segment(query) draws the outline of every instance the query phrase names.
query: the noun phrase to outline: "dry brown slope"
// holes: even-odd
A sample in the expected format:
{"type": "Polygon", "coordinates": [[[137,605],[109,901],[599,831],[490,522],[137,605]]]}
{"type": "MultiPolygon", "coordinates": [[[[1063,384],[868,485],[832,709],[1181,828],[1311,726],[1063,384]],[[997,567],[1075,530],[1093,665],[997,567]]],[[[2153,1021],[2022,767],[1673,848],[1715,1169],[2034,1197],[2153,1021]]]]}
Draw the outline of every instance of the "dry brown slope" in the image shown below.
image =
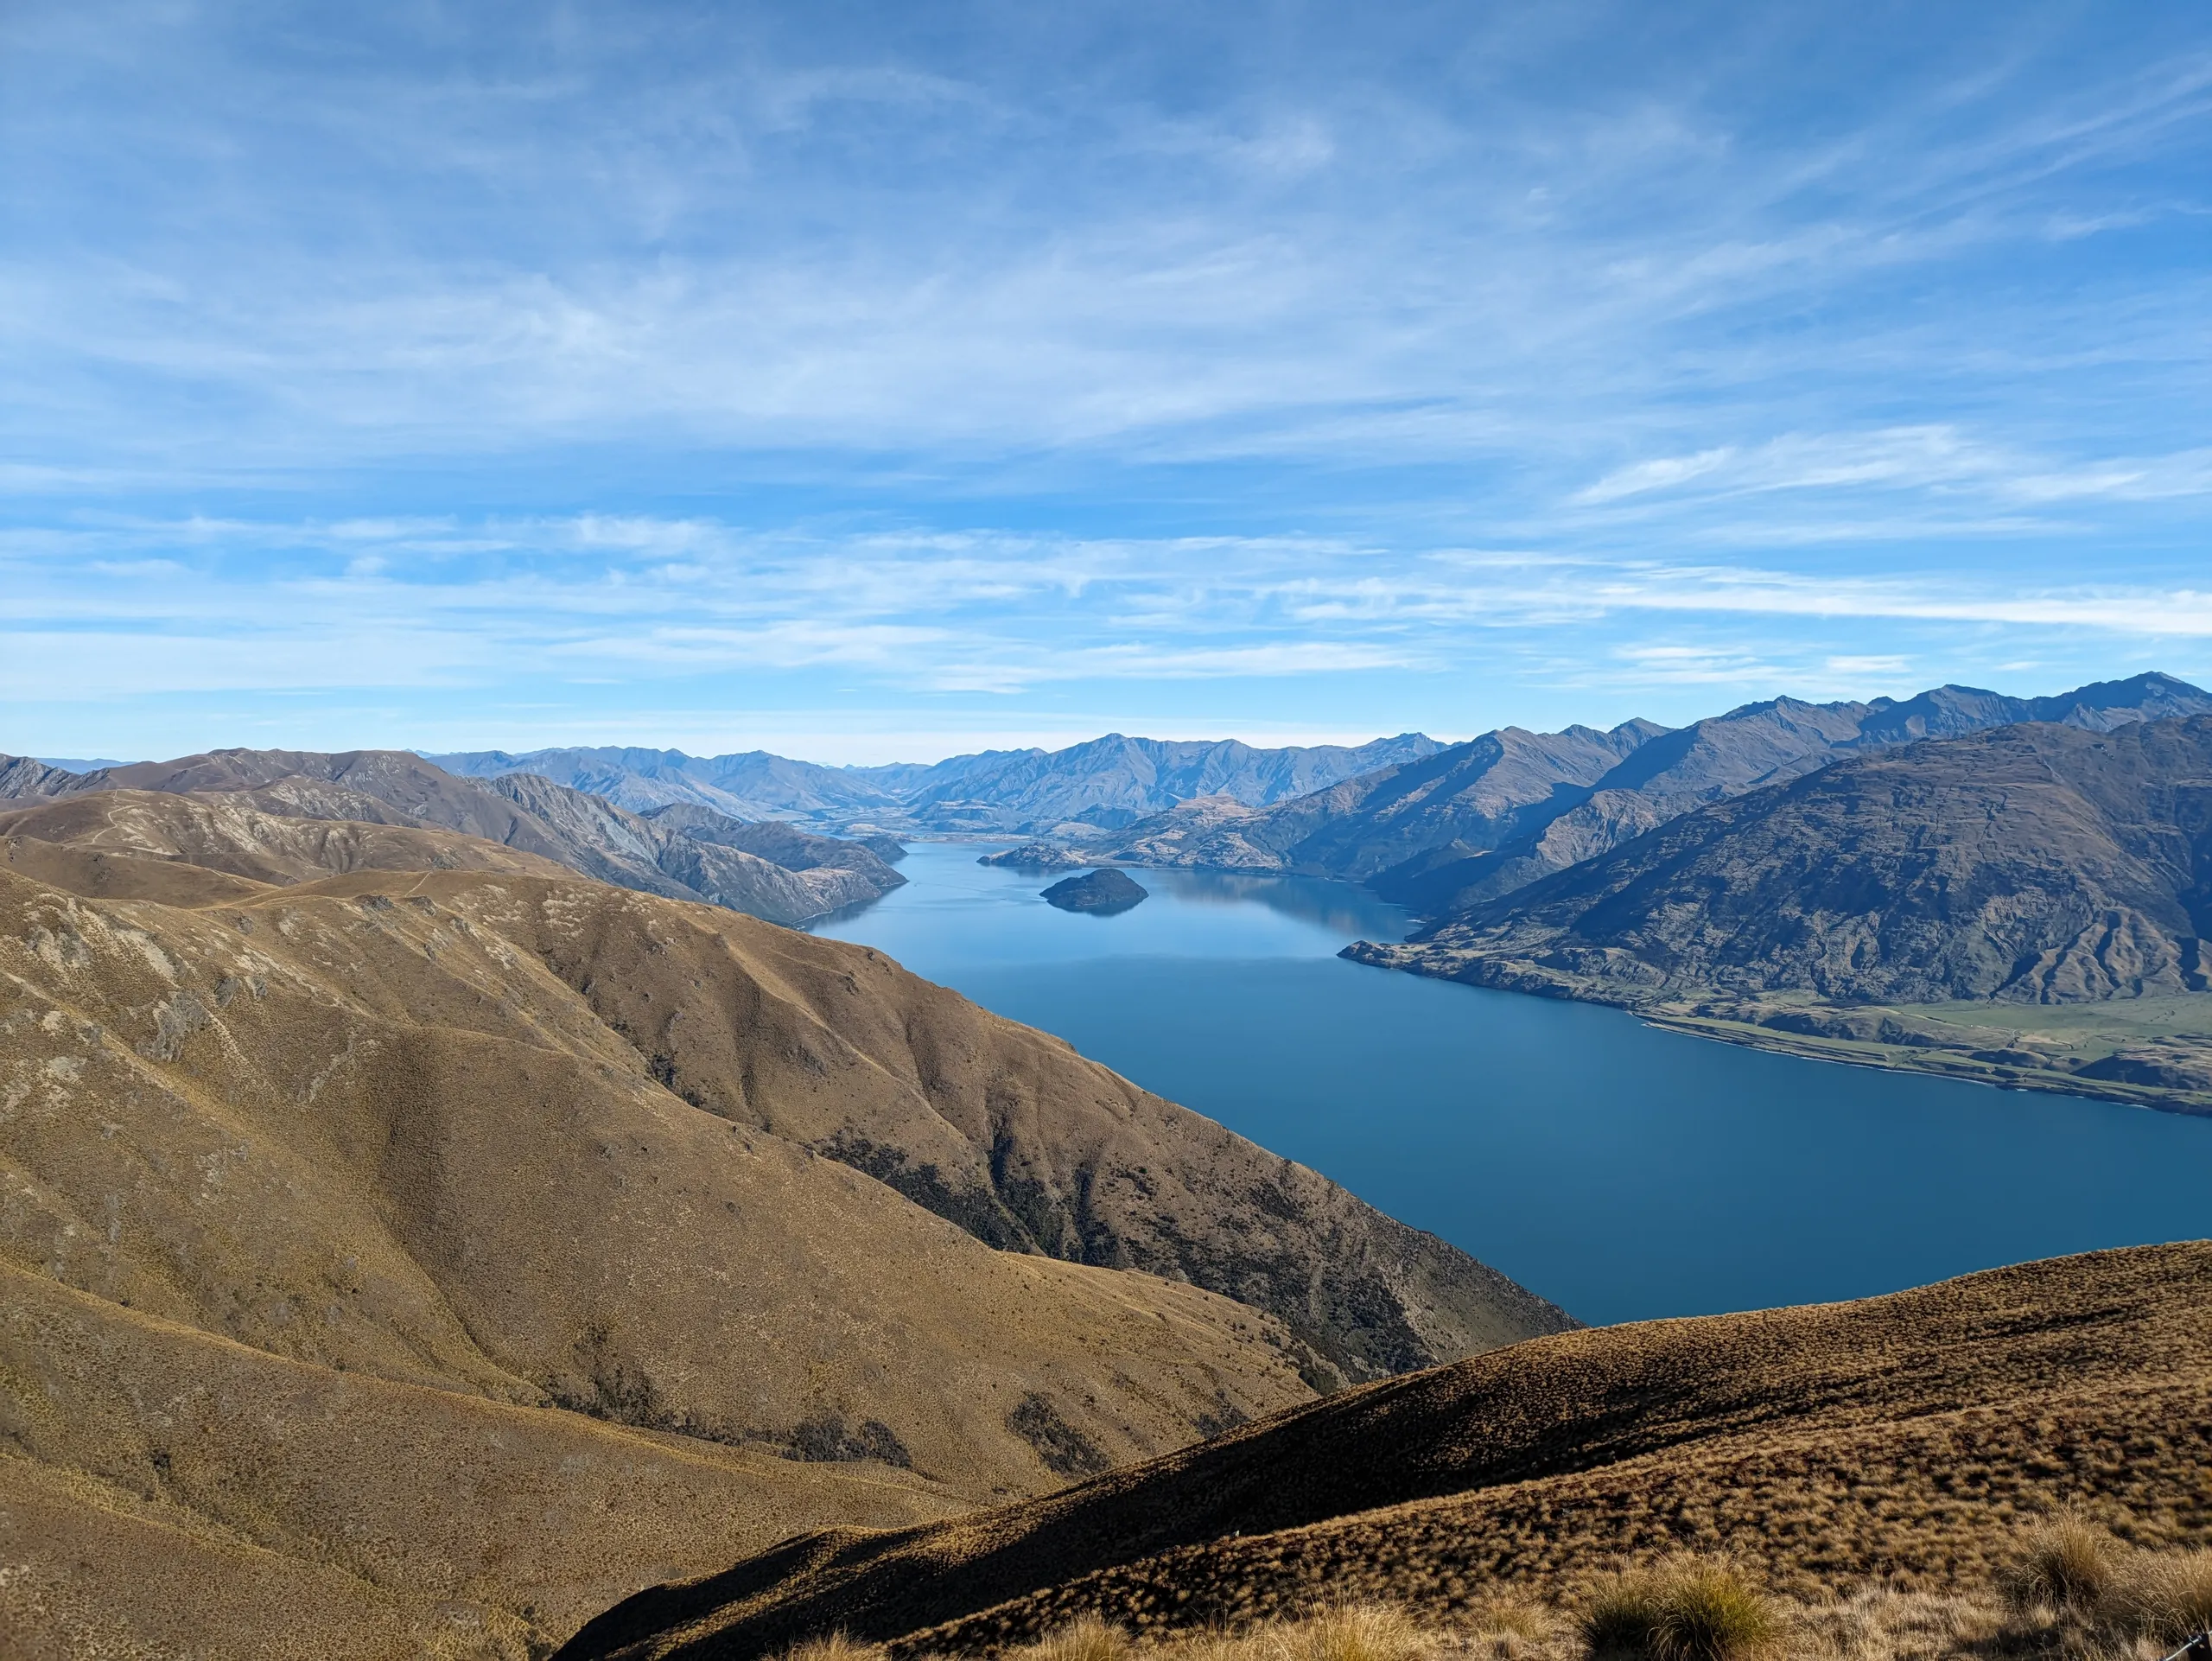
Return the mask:
{"type": "Polygon", "coordinates": [[[147,900],[183,907],[249,899],[270,885],[197,866],[186,865],[150,854],[76,847],[28,836],[0,836],[0,863],[30,881],[88,898],[105,900],[147,900]]]}
{"type": "Polygon", "coordinates": [[[120,791],[199,795],[283,818],[383,824],[481,838],[542,858],[598,881],[673,898],[703,900],[788,924],[877,896],[903,879],[860,849],[831,866],[794,870],[735,847],[722,847],[632,814],[600,798],[522,773],[485,781],[454,777],[410,752],[368,750],[332,754],[231,748],[161,762],[144,762],[80,775],[0,758],[0,797],[31,801],[120,791]]]}
{"type": "MultiPolygon", "coordinates": [[[[988,1244],[1189,1281],[1283,1317],[1308,1347],[1300,1363],[1310,1382],[1324,1385],[1430,1364],[1570,1324],[1559,1311],[1441,1242],[1384,1217],[1306,1168],[1281,1159],[1080,1058],[1059,1041],[990,1015],[864,948],[814,939],[706,908],[684,907],[571,880],[526,904],[484,898],[466,882],[446,891],[586,1000],[575,1028],[598,1047],[623,1034],[622,1062],[731,1122],[754,1124],[866,1171],[988,1244]]],[[[467,983],[467,1005],[505,998],[498,966],[467,983]]],[[[391,1019],[411,1021],[416,1004],[404,996],[385,1006],[391,1019]]],[[[454,1019],[434,990],[423,1007],[454,1019]]],[[[410,879],[415,902],[431,903],[429,889],[410,879]]],[[[199,1019],[182,1003],[172,1021],[199,1019]]]]}
{"type": "Polygon", "coordinates": [[[1249,1619],[1328,1597],[1383,1596],[1449,1611],[1515,1581],[1569,1589],[1621,1560],[1688,1546],[1727,1548],[1762,1562],[1793,1590],[1836,1589],[1884,1573],[1936,1585],[1984,1574],[2018,1511],[2058,1500],[2126,1510],[2145,1537],[2202,1543],[2212,1521],[2212,1245],[2193,1243],[2052,1260],[1859,1302],[1566,1333],[1341,1396],[1058,1495],[914,1531],[805,1538],[696,1584],[649,1592],[593,1622],[563,1653],[578,1657],[748,1657],[831,1626],[949,1651],[989,1646],[1090,1609],[1139,1626],[1249,1619]]]}
{"type": "Polygon", "coordinates": [[[880,1526],[953,1513],[963,1502],[918,1478],[871,1464],[791,1464],[766,1451],[731,1448],[292,1361],[105,1301],[13,1267],[0,1267],[0,1651],[13,1656],[94,1652],[366,1657],[511,1651],[560,1636],[629,1587],[711,1565],[829,1518],[880,1526]]]}
{"type": "Polygon", "coordinates": [[[622,1419],[728,1440],[799,1447],[839,1421],[968,1492],[1035,1486],[1055,1474],[1008,1413],[1033,1394],[1104,1458],[1161,1451],[1213,1423],[1302,1395],[1265,1320],[1192,1288],[994,1251],[847,1168],[683,1103],[515,937],[597,914],[612,899],[651,908],[639,926],[681,925],[684,910],[581,882],[447,875],[346,877],[205,911],[88,901],[0,876],[0,1149],[16,1181],[0,1219],[0,1256],[92,1291],[281,1354],[518,1400],[567,1402],[622,1419]]]}
{"type": "MultiPolygon", "coordinates": [[[[590,882],[467,874],[361,875],[207,903],[197,868],[143,860],[141,877],[170,876],[197,908],[89,899],[0,869],[0,1264],[12,1267],[0,1304],[12,1321],[65,1286],[108,1322],[94,1347],[129,1350],[152,1321],[247,1346],[169,1367],[251,1372],[248,1352],[304,1368],[348,1404],[342,1413],[267,1416],[293,1461],[260,1462],[222,1443],[187,1497],[172,1448],[159,1517],[124,1516],[117,1495],[149,1467],[149,1385],[123,1409],[93,1388],[129,1371],[111,1356],[63,1378],[41,1367],[61,1352],[36,1338],[0,1368],[8,1480],[29,1532],[77,1542],[48,1601],[91,1643],[118,1620],[137,1638],[210,1654],[263,1653],[240,1637],[296,1595],[369,1623],[423,1619],[440,1575],[404,1575],[399,1613],[322,1574],[361,1543],[293,1527],[308,1460],[334,1435],[375,1443],[390,1474],[389,1527],[454,1501],[455,1416],[499,1404],[569,1436],[580,1456],[610,1431],[559,1406],[636,1427],[732,1473],[612,1518],[533,1502],[474,1513],[485,1569],[462,1613],[480,1625],[511,1620],[558,1575],[527,1565],[602,1555],[616,1581],[728,1555],[712,1542],[834,1520],[853,1508],[819,1465],[875,1473],[882,1523],[1057,1484],[1070,1472],[1154,1453],[1307,1394],[1287,1359],[1293,1342],[1265,1316],[1196,1289],[1131,1274],[995,1251],[850,1168],[680,1101],[527,943],[623,897],[590,882]],[[131,1626],[134,1575],[181,1577],[210,1526],[239,1552],[240,1598],[269,1600],[207,1628],[187,1600],[158,1632],[131,1626]],[[649,1523],[667,1535],[663,1557],[640,1555],[649,1523]]],[[[636,925],[647,932],[691,913],[735,925],[730,914],[644,900],[636,925]]],[[[353,1478],[332,1478],[325,1520],[353,1478]]]]}
{"type": "Polygon", "coordinates": [[[1191,1281],[1279,1315],[1325,1359],[1315,1382],[1365,1378],[1452,1359],[1573,1324],[1559,1310],[1440,1241],[1377,1212],[1308,1168],[1282,1159],[1082,1058],[1059,1040],[990,1015],[872,951],[601,890],[590,904],[518,911],[500,925],[583,996],[601,1021],[627,1035],[671,1089],[722,1117],[768,1130],[850,1162],[991,1244],[1191,1281]]]}
{"type": "Polygon", "coordinates": [[[268,884],[288,885],[355,871],[488,870],[565,879],[570,871],[549,858],[461,832],[354,821],[296,818],[264,811],[239,797],[118,790],[84,793],[0,814],[0,837],[29,837],[92,853],[142,856],[184,863],[268,884]]]}

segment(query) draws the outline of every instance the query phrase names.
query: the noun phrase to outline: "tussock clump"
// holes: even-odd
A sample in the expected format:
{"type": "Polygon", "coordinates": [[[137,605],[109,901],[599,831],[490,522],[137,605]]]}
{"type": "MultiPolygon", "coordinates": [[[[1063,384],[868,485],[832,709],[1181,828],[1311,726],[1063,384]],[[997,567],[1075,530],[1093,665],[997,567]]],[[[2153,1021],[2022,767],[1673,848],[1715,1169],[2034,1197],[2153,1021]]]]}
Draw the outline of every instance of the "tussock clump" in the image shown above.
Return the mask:
{"type": "Polygon", "coordinates": [[[1275,1661],[1421,1661],[1433,1648],[1433,1640],[1403,1608],[1395,1604],[1362,1603],[1331,1607],[1277,1629],[1268,1647],[1275,1661]]]}
{"type": "Polygon", "coordinates": [[[1493,1658],[1497,1661],[1513,1661],[1560,1651],[1566,1637],[1560,1615],[1548,1607],[1525,1603],[1500,1603],[1484,1606],[1471,1615],[1465,1625],[1466,1647],[1474,1654],[1493,1658]]]}
{"type": "Polygon", "coordinates": [[[1055,1629],[1018,1652],[1026,1661],[1129,1661],[1134,1646],[1130,1637],[1122,1628],[1111,1625],[1095,1615],[1086,1614],[1055,1629]]]}
{"type": "Polygon", "coordinates": [[[841,1630],[826,1635],[803,1640],[783,1651],[779,1661],[880,1661],[884,1652],[880,1645],[855,1641],[841,1630]]]}
{"type": "Polygon", "coordinates": [[[1173,1635],[1161,1645],[1159,1653],[1175,1661],[1266,1661],[1262,1636],[1253,1633],[1232,1633],[1215,1626],[1173,1635]]]}
{"type": "Polygon", "coordinates": [[[1999,1587],[2014,1609],[2024,1612],[2042,1608],[2082,1613],[2096,1610],[2113,1585],[2115,1552],[2112,1537],[2102,1530],[2072,1514],[2060,1513],[2030,1532],[2017,1559],[2000,1571],[1999,1587]]]}
{"type": "Polygon", "coordinates": [[[1770,1601],[1731,1563],[1708,1559],[1681,1559],[1656,1569],[1624,1575],[1599,1590],[1586,1607],[1580,1624],[1584,1644],[1592,1661],[1743,1661],[1770,1650],[1779,1636],[1781,1622],[1770,1601]]]}
{"type": "Polygon", "coordinates": [[[2115,1564],[2101,1607],[2112,1625],[2128,1635],[2152,1639],[2162,1645],[2177,1645],[2196,1634],[2212,1629],[2212,1550],[2137,1551],[2115,1564]]]}
{"type": "Polygon", "coordinates": [[[1580,1632],[1591,1661],[1637,1661],[1649,1653],[1658,1624],[1659,1600],[1656,1577],[1646,1573],[1618,1575],[1600,1587],[1586,1604],[1580,1621],[1580,1632]]]}
{"type": "Polygon", "coordinates": [[[1999,1645],[1999,1635],[2007,1630],[2001,1608],[1993,1597],[1910,1591],[1878,1584],[1799,1612],[1792,1623],[1791,1661],[1955,1661],[1961,1656],[2024,1656],[2043,1652],[2032,1640],[1999,1645]]]}

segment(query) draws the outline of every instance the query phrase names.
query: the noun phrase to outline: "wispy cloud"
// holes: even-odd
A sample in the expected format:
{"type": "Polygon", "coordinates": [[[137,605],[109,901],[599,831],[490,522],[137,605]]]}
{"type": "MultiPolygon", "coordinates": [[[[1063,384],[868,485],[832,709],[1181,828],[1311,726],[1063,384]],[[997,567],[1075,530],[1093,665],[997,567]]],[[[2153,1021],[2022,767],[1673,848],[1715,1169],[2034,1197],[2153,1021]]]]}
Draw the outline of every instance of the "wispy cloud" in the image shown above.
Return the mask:
{"type": "Polygon", "coordinates": [[[1688,455],[1655,458],[1614,471],[1576,495],[1578,504],[1604,504],[1662,493],[1719,496],[1789,491],[1920,491],[1967,493],[2012,504],[2037,505],[2102,499],[2136,501],[2212,494],[2212,450],[2202,448],[2145,458],[2102,458],[2069,462],[2012,451],[1943,425],[1842,435],[1787,435],[1751,449],[1719,447],[1688,455]]]}
{"type": "Polygon", "coordinates": [[[498,686],[523,662],[540,675],[581,684],[833,674],[882,693],[1006,697],[1075,684],[1335,682],[1384,675],[1428,682],[1497,657],[1501,637],[1599,641],[1609,663],[1641,669],[1652,686],[1753,685],[1763,673],[1888,680],[1924,653],[1866,649],[1865,627],[1970,626],[2015,641],[2053,636],[2180,646],[2212,640],[2212,589],[2192,584],[2051,583],[1936,576],[1817,576],[1749,565],[1507,550],[1395,550],[1325,538],[1122,538],[1087,541],[997,531],[765,534],[702,519],[583,516],[523,520],[148,525],[0,538],[0,573],[12,600],[0,630],[0,690],[19,700],[45,697],[88,660],[118,659],[107,690],[498,686]],[[1749,625],[1844,627],[1860,644],[1790,651],[1713,633],[1749,625]],[[293,563],[281,576],[236,561],[238,549],[283,549],[293,563]]]}
{"type": "MultiPolygon", "coordinates": [[[[343,8],[280,32],[251,10],[31,1],[9,14],[0,347],[0,687],[29,709],[239,690],[223,719],[316,689],[445,720],[452,690],[515,709],[741,704],[964,711],[1149,707],[1165,721],[1199,704],[1319,730],[1605,716],[1575,700],[1646,687],[1654,700],[2031,662],[2212,665],[2201,563],[2212,475],[2212,283],[2199,255],[2212,194],[2212,27],[2183,7],[2110,23],[2074,7],[1969,5],[1923,19],[1903,58],[1833,10],[1524,4],[1364,16],[1294,3],[1256,30],[1203,9],[940,7],[924,30],[903,10],[489,4],[438,14],[343,8]]],[[[113,748],[103,729],[41,743],[113,748]]]]}

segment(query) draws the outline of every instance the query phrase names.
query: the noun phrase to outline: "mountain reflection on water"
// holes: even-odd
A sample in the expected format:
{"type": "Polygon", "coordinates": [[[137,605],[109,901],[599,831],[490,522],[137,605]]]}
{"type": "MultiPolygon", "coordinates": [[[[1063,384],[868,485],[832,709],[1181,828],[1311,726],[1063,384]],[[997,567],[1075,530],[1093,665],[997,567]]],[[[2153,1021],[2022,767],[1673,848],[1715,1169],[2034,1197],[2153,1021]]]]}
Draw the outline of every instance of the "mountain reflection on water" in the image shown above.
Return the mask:
{"type": "Polygon", "coordinates": [[[1131,868],[1136,879],[1156,892],[1166,891],[1190,905],[1230,907],[1258,905],[1326,930],[1347,941],[1357,939],[1400,939],[1406,936],[1410,920],[1404,912],[1346,884],[1296,878],[1197,871],[1160,871],[1131,868]]]}
{"type": "Polygon", "coordinates": [[[1866,1295],[2010,1262],[2107,1246],[2212,1235],[2212,1120],[1804,1060],[1659,1032],[1617,1010],[1469,988],[1350,964],[1333,955],[1352,939],[1402,939],[1408,918],[1357,888],[1320,881],[1130,868],[1153,899],[1116,917],[1066,914],[1038,896],[1058,875],[977,866],[984,844],[920,844],[900,866],[910,882],[867,909],[817,925],[819,933],[868,943],[1001,1015],[1049,1030],[1135,1080],[1323,1172],[1395,1216],[1441,1235],[1588,1321],[1601,1322],[1866,1295]]]}

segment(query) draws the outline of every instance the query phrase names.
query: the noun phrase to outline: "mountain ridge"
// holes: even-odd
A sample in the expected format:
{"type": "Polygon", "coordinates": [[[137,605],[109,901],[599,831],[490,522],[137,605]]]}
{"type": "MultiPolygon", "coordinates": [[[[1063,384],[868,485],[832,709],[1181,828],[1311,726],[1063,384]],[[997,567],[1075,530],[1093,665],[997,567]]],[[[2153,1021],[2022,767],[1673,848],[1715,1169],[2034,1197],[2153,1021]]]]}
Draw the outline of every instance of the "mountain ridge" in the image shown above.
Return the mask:
{"type": "Polygon", "coordinates": [[[302,752],[233,748],[75,775],[20,758],[0,758],[0,800],[35,801],[123,791],[226,799],[273,817],[446,830],[506,846],[616,886],[715,904],[786,924],[803,922],[880,896],[905,881],[872,850],[801,833],[757,833],[709,809],[657,823],[597,796],[523,773],[483,780],[457,778],[408,751],[302,752]],[[800,862],[791,866],[748,850],[747,841],[800,862]]]}
{"type": "Polygon", "coordinates": [[[2042,1087],[2081,1091],[2191,1111],[2212,1111],[2212,715],[2088,728],[2042,722],[1920,741],[1840,760],[1798,778],[1711,802],[1510,894],[1447,913],[1402,945],[1362,942],[1346,950],[1356,960],[1487,985],[1612,1003],[1713,1035],[2042,1087]]]}
{"type": "Polygon", "coordinates": [[[1405,734],[1356,746],[1257,748],[1236,740],[1169,741],[1111,733],[1054,752],[1035,748],[957,755],[936,763],[835,768],[754,751],[714,757],[617,747],[554,748],[524,753],[459,752],[425,758],[468,777],[531,771],[641,811],[689,801],[747,818],[797,818],[882,830],[923,830],[945,833],[1046,830],[1065,824],[1108,830],[1195,795],[1225,793],[1242,800],[1272,803],[1371,768],[1444,748],[1421,734],[1405,734]]]}
{"type": "Polygon", "coordinates": [[[1977,689],[1946,685],[1906,698],[1816,704],[1786,697],[1754,702],[1675,729],[1631,721],[1603,735],[1582,727],[1548,735],[1504,728],[1410,765],[1361,776],[1313,795],[1255,811],[1187,803],[1085,848],[1094,858],[1283,872],[1364,881],[1383,897],[1431,916],[1496,899],[1558,869],[1605,851],[1701,804],[1797,776],[1850,754],[2036,719],[2101,731],[2146,718],[2212,711],[2212,695],[2155,671],[2125,680],[2094,683],[2045,698],[2020,698],[1977,689]]]}

